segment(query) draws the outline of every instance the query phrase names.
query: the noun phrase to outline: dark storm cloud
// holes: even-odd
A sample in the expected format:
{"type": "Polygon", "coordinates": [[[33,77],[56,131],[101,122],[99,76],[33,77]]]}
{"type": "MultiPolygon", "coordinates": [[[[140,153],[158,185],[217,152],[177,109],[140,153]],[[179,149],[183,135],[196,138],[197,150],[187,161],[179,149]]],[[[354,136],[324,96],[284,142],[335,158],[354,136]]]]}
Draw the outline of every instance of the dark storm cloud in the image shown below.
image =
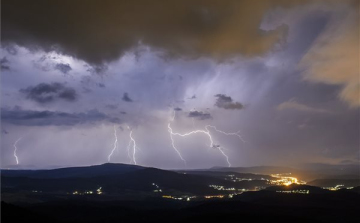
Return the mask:
{"type": "Polygon", "coordinates": [[[8,64],[9,62],[6,57],[4,57],[0,60],[1,70],[10,70],[10,66],[8,64]]]}
{"type": "Polygon", "coordinates": [[[202,112],[203,111],[191,111],[190,113],[189,111],[188,117],[195,118],[199,120],[201,120],[212,119],[212,118],[211,114],[202,112]]]}
{"type": "Polygon", "coordinates": [[[244,0],[240,1],[230,0],[221,1],[215,0],[202,1],[198,0],[170,1],[166,0],[154,1],[140,0],[136,1],[98,0],[79,1],[45,0],[29,1],[13,0],[2,0],[2,30],[1,35],[4,45],[13,43],[34,49],[41,48],[46,51],[54,50],[84,60],[93,65],[99,65],[117,59],[126,51],[132,49],[140,44],[145,44],[157,49],[162,49],[168,56],[184,56],[190,58],[209,56],[220,60],[240,54],[247,56],[261,55],[269,50],[276,44],[283,41],[287,31],[286,26],[280,26],[270,30],[263,30],[259,29],[264,14],[272,8],[293,6],[305,2],[298,0],[274,0],[262,1],[244,0]]]}
{"type": "Polygon", "coordinates": [[[128,93],[124,93],[123,97],[122,98],[123,101],[128,102],[133,102],[133,100],[129,97],[128,93]]]}
{"type": "Polygon", "coordinates": [[[107,115],[96,110],[91,110],[87,112],[81,113],[70,113],[54,111],[40,111],[24,110],[17,108],[9,110],[11,109],[1,108],[1,119],[3,123],[8,123],[16,125],[29,126],[51,126],[49,125],[58,126],[72,126],[82,124],[93,124],[93,123],[105,121],[113,123],[120,123],[120,120],[118,118],[110,117],[107,115]]]}
{"type": "Polygon", "coordinates": [[[65,74],[66,74],[73,69],[71,67],[69,64],[59,63],[57,63],[54,67],[55,69],[60,71],[65,74]]]}
{"type": "Polygon", "coordinates": [[[26,98],[43,104],[52,102],[57,100],[74,101],[77,99],[77,95],[76,90],[70,87],[66,87],[64,84],[55,82],[50,84],[45,83],[41,83],[35,86],[31,86],[27,88],[23,89],[20,90],[20,92],[26,95],[26,98]]]}
{"type": "Polygon", "coordinates": [[[244,107],[244,105],[238,102],[234,102],[232,98],[223,94],[218,94],[214,96],[218,98],[217,99],[215,105],[216,106],[220,108],[227,109],[243,109],[244,107]]]}
{"type": "Polygon", "coordinates": [[[174,111],[182,111],[182,109],[178,107],[174,108],[174,111]]]}

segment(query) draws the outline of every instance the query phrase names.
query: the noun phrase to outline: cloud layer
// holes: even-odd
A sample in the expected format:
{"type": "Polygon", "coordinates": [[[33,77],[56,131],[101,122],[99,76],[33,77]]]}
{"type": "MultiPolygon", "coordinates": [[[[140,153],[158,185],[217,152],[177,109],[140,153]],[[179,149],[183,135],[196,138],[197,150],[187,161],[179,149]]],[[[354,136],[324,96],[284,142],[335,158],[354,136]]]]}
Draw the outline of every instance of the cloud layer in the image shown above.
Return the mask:
{"type": "Polygon", "coordinates": [[[29,126],[73,126],[81,124],[93,124],[99,122],[121,123],[118,118],[111,117],[107,115],[96,110],[91,110],[87,112],[81,113],[70,113],[54,111],[46,111],[48,110],[40,111],[24,110],[17,108],[11,109],[1,108],[1,119],[3,123],[8,123],[16,125],[29,126]]]}
{"type": "Polygon", "coordinates": [[[51,83],[49,84],[45,83],[41,83],[35,86],[31,86],[24,89],[20,89],[20,92],[24,94],[26,98],[37,102],[43,104],[49,103],[57,100],[74,101],[76,100],[78,96],[77,95],[76,90],[70,87],[65,86],[65,84],[54,82],[56,83],[51,83]]]}
{"type": "Polygon", "coordinates": [[[212,119],[212,117],[210,113],[206,113],[201,111],[190,111],[188,115],[188,117],[193,118],[200,120],[212,119]]]}
{"type": "Polygon", "coordinates": [[[272,0],[255,2],[251,0],[235,1],[231,0],[221,1],[213,0],[203,1],[199,0],[171,1],[164,0],[160,1],[125,1],[107,0],[103,1],[89,0],[85,4],[81,1],[64,1],[56,0],[48,1],[42,0],[34,4],[28,1],[10,0],[2,1],[2,43],[14,43],[35,49],[39,46],[46,51],[55,49],[59,52],[73,56],[97,65],[117,59],[127,51],[139,45],[144,44],[164,51],[167,56],[184,56],[188,58],[203,56],[213,57],[220,60],[240,54],[247,56],[252,56],[262,54],[273,48],[274,45],[281,42],[288,29],[283,25],[270,30],[263,30],[259,29],[263,16],[267,10],[276,7],[286,7],[299,4],[304,1],[290,0],[272,0]]]}
{"type": "Polygon", "coordinates": [[[65,74],[66,74],[73,69],[71,67],[69,64],[61,63],[57,63],[54,67],[55,69],[60,71],[65,74]]]}
{"type": "Polygon", "coordinates": [[[222,94],[218,94],[214,96],[217,97],[215,105],[216,106],[220,108],[234,110],[239,110],[244,108],[244,105],[239,102],[234,102],[232,98],[229,96],[222,94]]]}
{"type": "Polygon", "coordinates": [[[1,70],[5,71],[3,70],[10,70],[10,66],[9,65],[8,66],[9,62],[6,57],[4,57],[0,60],[1,70]]]}
{"type": "Polygon", "coordinates": [[[310,49],[305,55],[299,65],[305,70],[304,76],[306,80],[313,82],[321,82],[329,84],[342,85],[343,87],[339,95],[341,99],[348,103],[350,107],[360,107],[360,87],[359,54],[359,1],[354,1],[352,5],[353,9],[335,17],[333,19],[328,25],[326,30],[315,41],[310,49]]]}
{"type": "Polygon", "coordinates": [[[316,108],[303,104],[299,103],[294,99],[292,99],[288,101],[282,103],[277,106],[277,110],[281,111],[284,110],[294,110],[307,112],[322,113],[330,113],[330,112],[324,109],[316,108]]]}

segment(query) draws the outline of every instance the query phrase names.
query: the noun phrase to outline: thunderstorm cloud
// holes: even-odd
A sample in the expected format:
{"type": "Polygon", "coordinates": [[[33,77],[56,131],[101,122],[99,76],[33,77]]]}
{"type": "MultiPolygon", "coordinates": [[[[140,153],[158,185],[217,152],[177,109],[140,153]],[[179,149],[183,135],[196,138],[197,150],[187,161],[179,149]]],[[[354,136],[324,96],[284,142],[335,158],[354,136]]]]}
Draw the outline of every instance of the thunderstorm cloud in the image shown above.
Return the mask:
{"type": "Polygon", "coordinates": [[[29,126],[71,126],[83,124],[93,124],[105,121],[111,123],[120,123],[120,120],[118,118],[109,116],[96,110],[91,110],[86,112],[76,113],[72,113],[62,112],[56,111],[56,112],[45,110],[42,111],[24,110],[18,108],[13,109],[1,108],[1,118],[4,123],[8,123],[16,125],[29,126]]]}
{"type": "Polygon", "coordinates": [[[55,82],[50,84],[46,83],[41,83],[35,86],[31,86],[24,89],[20,89],[20,92],[24,94],[25,95],[27,99],[35,101],[39,103],[44,104],[52,102],[58,100],[63,100],[71,102],[76,100],[77,99],[77,95],[76,90],[70,87],[68,87],[64,84],[55,82]]]}
{"type": "Polygon", "coordinates": [[[239,110],[244,108],[244,105],[239,102],[234,102],[232,98],[229,96],[222,94],[218,94],[214,96],[218,99],[216,99],[215,106],[220,108],[234,110],[239,110]]]}
{"type": "Polygon", "coordinates": [[[210,113],[206,113],[201,111],[190,111],[188,115],[188,117],[193,118],[200,120],[203,120],[212,119],[212,117],[210,113]]]}
{"type": "Polygon", "coordinates": [[[4,44],[14,43],[19,45],[33,48],[40,47],[47,52],[55,48],[62,53],[84,60],[91,64],[97,65],[112,61],[120,57],[124,52],[142,44],[163,50],[165,54],[174,57],[183,56],[189,58],[204,56],[210,57],[220,60],[240,54],[247,56],[254,56],[263,54],[278,44],[283,44],[287,31],[287,27],[282,25],[266,30],[259,28],[264,13],[274,7],[290,7],[298,5],[303,1],[293,0],[272,0],[255,2],[251,0],[236,1],[228,0],[220,2],[216,0],[203,1],[199,0],[173,1],[162,0],[158,1],[125,1],[109,0],[105,1],[89,0],[85,4],[81,1],[63,1],[59,0],[45,1],[37,1],[36,5],[29,1],[14,0],[3,2],[2,27],[1,37],[4,44]]]}
{"type": "MultiPolygon", "coordinates": [[[[314,162],[334,164],[359,159],[359,87],[359,1],[309,0],[179,0],[137,1],[113,0],[67,0],[1,0],[1,33],[1,128],[12,134],[1,133],[1,166],[14,165],[13,144],[17,137],[28,135],[26,151],[23,155],[24,164],[45,166],[56,163],[75,166],[106,162],[114,139],[114,128],[118,130],[119,148],[127,148],[130,128],[140,150],[136,155],[140,165],[164,168],[183,169],[183,163],[172,148],[168,125],[170,119],[172,131],[183,134],[210,125],[224,132],[240,132],[247,144],[235,137],[224,135],[212,129],[214,144],[225,148],[232,166],[246,166],[276,164],[283,165],[314,162]],[[33,155],[41,152],[43,157],[33,155]]],[[[208,150],[208,138],[201,133],[188,137],[173,136],[174,144],[188,162],[188,168],[204,168],[227,165],[220,153],[208,150]]],[[[128,163],[127,149],[120,149],[116,162],[128,163]]]]}
{"type": "Polygon", "coordinates": [[[53,67],[57,70],[58,70],[63,73],[66,74],[73,69],[71,67],[69,64],[62,63],[58,63],[53,67]]]}

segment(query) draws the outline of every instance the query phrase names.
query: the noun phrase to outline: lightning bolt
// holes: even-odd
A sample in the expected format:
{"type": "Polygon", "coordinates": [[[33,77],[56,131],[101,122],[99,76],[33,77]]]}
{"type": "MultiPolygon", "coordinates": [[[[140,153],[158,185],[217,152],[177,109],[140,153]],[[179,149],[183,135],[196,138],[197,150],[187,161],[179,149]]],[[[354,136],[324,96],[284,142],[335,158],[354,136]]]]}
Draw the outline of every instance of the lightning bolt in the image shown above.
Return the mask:
{"type": "Polygon", "coordinates": [[[108,157],[108,161],[110,162],[111,157],[116,149],[117,149],[117,141],[118,143],[117,133],[115,125],[114,126],[114,135],[115,137],[114,146],[111,152],[108,157]]]}
{"type": "Polygon", "coordinates": [[[128,125],[127,127],[130,131],[129,138],[130,136],[130,140],[127,148],[128,152],[128,155],[131,160],[132,158],[132,162],[136,165],[137,165],[136,158],[136,150],[138,147],[136,146],[136,142],[132,135],[133,131],[128,125]],[[132,156],[131,158],[130,151],[131,144],[133,145],[132,148],[132,156]]]}
{"type": "Polygon", "coordinates": [[[219,150],[221,154],[225,157],[229,167],[231,167],[231,163],[230,163],[228,155],[227,156],[223,149],[223,148],[218,145],[215,145],[213,141],[213,139],[211,135],[209,130],[205,127],[206,130],[196,130],[188,132],[183,134],[179,133],[175,133],[171,131],[171,134],[174,135],[182,137],[185,137],[194,134],[199,134],[197,133],[206,134],[204,135],[208,136],[210,144],[210,148],[215,148],[219,150]]]}
{"type": "Polygon", "coordinates": [[[176,135],[176,133],[173,133],[173,131],[171,127],[171,125],[172,124],[168,123],[168,130],[170,134],[170,137],[173,149],[174,149],[182,161],[184,162],[185,166],[187,165],[186,161],[182,156],[180,152],[176,147],[174,143],[173,135],[176,135]]]}
{"type": "Polygon", "coordinates": [[[17,146],[16,146],[18,142],[23,138],[21,137],[19,138],[15,141],[15,142],[13,146],[14,148],[14,153],[13,154],[16,160],[16,163],[18,166],[19,162],[16,152],[17,152],[17,146]]]}
{"type": "Polygon", "coordinates": [[[239,131],[232,133],[228,133],[217,129],[215,126],[208,125],[204,128],[209,129],[207,128],[212,128],[216,131],[225,135],[232,136],[237,136],[242,142],[246,143],[246,142],[242,137],[240,134],[240,131],[239,131]]]}
{"type": "Polygon", "coordinates": [[[236,136],[243,142],[245,142],[239,133],[239,131],[234,133],[231,133],[225,132],[216,128],[216,126],[213,126],[209,125],[205,126],[205,130],[200,129],[191,131],[183,134],[174,132],[173,131],[171,127],[171,122],[174,121],[175,117],[175,112],[174,110],[173,116],[171,120],[172,121],[168,123],[168,131],[170,134],[172,145],[175,151],[176,151],[180,158],[186,165],[186,162],[181,155],[181,154],[177,148],[175,147],[174,142],[173,136],[177,136],[184,137],[194,134],[202,134],[206,135],[209,139],[210,144],[210,148],[214,148],[219,150],[219,151],[225,158],[227,162],[229,167],[231,167],[231,164],[229,160],[229,156],[224,152],[224,148],[219,145],[215,145],[210,131],[209,128],[213,129],[217,132],[230,136],[236,136]]]}
{"type": "Polygon", "coordinates": [[[132,129],[130,132],[130,138],[133,143],[133,161],[135,165],[137,164],[136,161],[135,157],[136,151],[136,147],[137,149],[136,144],[136,142],[132,136],[132,129]]]}
{"type": "Polygon", "coordinates": [[[132,158],[130,153],[130,149],[132,141],[130,138],[129,143],[127,147],[128,156],[130,160],[130,164],[132,162],[132,158]]]}
{"type": "Polygon", "coordinates": [[[223,150],[224,149],[219,146],[216,146],[216,147],[222,154],[226,159],[227,163],[228,163],[228,167],[231,167],[231,163],[230,163],[228,155],[227,156],[223,150]]]}
{"type": "Polygon", "coordinates": [[[176,147],[174,142],[173,135],[175,135],[175,133],[173,133],[173,131],[171,127],[171,121],[172,123],[175,119],[176,112],[177,111],[173,110],[173,115],[169,123],[168,124],[168,132],[170,133],[170,137],[173,149],[174,149],[180,158],[184,163],[185,166],[187,166],[187,162],[186,161],[182,156],[180,152],[176,147]]]}

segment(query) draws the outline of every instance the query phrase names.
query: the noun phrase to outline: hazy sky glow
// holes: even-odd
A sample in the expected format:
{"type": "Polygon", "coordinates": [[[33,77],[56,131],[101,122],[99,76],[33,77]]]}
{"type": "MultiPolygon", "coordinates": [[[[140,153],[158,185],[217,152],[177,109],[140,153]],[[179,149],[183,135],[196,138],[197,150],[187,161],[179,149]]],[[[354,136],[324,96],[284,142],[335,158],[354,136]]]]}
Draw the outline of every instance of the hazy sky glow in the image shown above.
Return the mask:
{"type": "Polygon", "coordinates": [[[227,166],[227,161],[217,148],[209,148],[209,138],[202,133],[186,137],[173,136],[174,142],[187,163],[186,167],[172,146],[168,128],[169,121],[174,132],[184,133],[198,129],[205,130],[206,125],[216,126],[220,130],[228,132],[240,132],[244,142],[237,137],[224,135],[209,128],[215,145],[220,145],[228,156],[232,166],[271,165],[293,165],[316,162],[327,163],[359,163],[359,2],[355,1],[285,1],[278,0],[258,1],[193,1],[129,1],[39,1],[2,0],[1,94],[1,167],[16,165],[13,145],[18,138],[23,137],[17,144],[17,155],[20,165],[40,167],[89,165],[107,162],[114,145],[114,125],[117,131],[118,145],[111,158],[111,162],[131,163],[127,150],[130,131],[137,144],[136,158],[137,164],[162,168],[205,168],[215,166],[227,166]],[[172,122],[174,110],[177,114],[172,122]]]}

